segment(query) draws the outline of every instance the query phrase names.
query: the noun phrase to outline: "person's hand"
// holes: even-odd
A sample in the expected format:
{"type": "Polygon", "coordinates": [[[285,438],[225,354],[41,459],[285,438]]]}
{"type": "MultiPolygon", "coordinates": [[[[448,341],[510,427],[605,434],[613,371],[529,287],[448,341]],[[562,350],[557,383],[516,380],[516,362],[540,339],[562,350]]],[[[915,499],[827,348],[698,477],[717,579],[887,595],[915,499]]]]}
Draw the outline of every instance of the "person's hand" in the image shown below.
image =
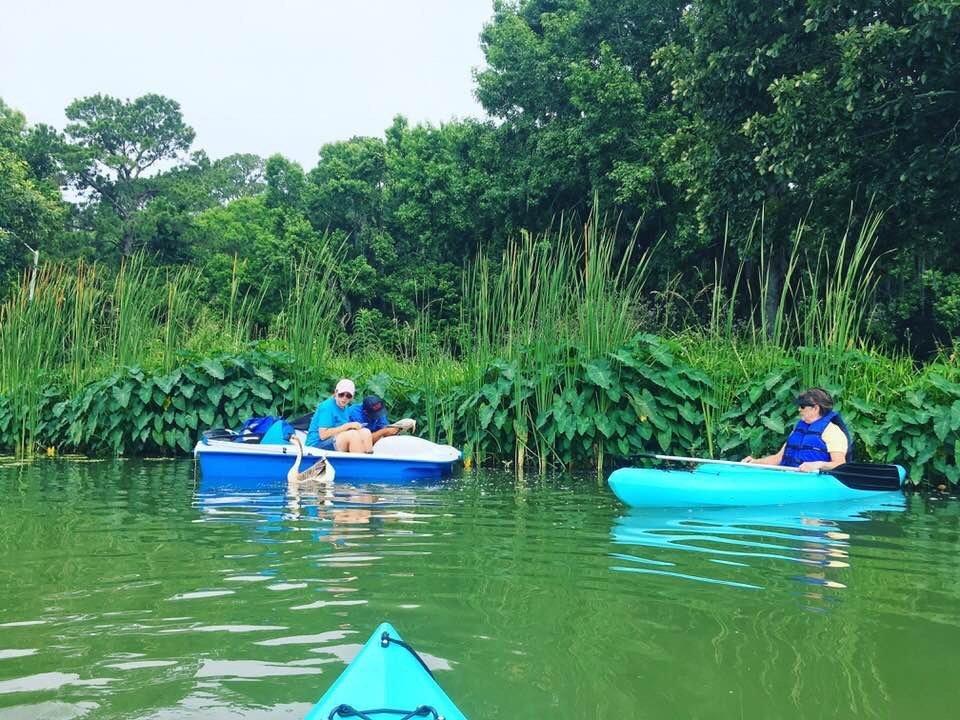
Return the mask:
{"type": "Polygon", "coordinates": [[[749,464],[754,462],[755,460],[753,457],[748,455],[749,456],[744,457],[740,462],[742,463],[749,464]]]}
{"type": "Polygon", "coordinates": [[[395,436],[400,432],[400,428],[396,427],[386,427],[385,430],[384,436],[395,436]]]}
{"type": "Polygon", "coordinates": [[[816,461],[809,461],[803,463],[799,465],[798,469],[805,472],[818,472],[822,466],[823,463],[816,461]]]}
{"type": "Polygon", "coordinates": [[[343,425],[344,430],[358,430],[362,428],[361,423],[355,421],[349,422],[343,425]]]}

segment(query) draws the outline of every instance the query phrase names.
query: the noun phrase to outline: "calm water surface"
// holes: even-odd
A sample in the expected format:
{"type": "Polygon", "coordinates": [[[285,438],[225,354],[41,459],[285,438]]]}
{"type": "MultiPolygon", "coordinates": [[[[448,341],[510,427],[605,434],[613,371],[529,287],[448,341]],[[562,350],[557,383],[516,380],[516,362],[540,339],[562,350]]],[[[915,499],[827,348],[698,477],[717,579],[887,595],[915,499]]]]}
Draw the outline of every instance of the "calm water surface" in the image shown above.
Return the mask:
{"type": "Polygon", "coordinates": [[[960,502],[911,497],[901,504],[741,510],[629,512],[591,479],[537,478],[518,488],[509,475],[478,471],[439,487],[348,486],[303,488],[293,497],[282,487],[258,491],[210,488],[195,480],[192,461],[47,461],[21,466],[7,460],[0,468],[0,718],[249,719],[303,716],[381,620],[389,620],[419,649],[446,690],[473,720],[488,718],[889,718],[955,716],[957,701],[952,680],[960,655],[960,502]]]}

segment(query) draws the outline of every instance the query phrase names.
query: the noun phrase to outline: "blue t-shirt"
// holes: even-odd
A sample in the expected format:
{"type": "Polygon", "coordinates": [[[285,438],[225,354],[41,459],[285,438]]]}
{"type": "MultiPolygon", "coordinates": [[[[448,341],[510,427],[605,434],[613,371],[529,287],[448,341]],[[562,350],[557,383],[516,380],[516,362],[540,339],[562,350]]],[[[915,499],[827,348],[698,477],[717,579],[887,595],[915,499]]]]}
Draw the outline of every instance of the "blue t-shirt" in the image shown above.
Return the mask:
{"type": "Polygon", "coordinates": [[[378,415],[370,416],[364,412],[362,402],[349,406],[349,420],[361,423],[366,428],[373,432],[375,432],[389,425],[384,411],[378,415]]]}
{"type": "Polygon", "coordinates": [[[341,409],[337,404],[335,398],[331,396],[319,404],[313,416],[307,434],[306,445],[317,447],[320,443],[319,430],[328,428],[337,427],[351,421],[350,416],[351,405],[341,409]]]}

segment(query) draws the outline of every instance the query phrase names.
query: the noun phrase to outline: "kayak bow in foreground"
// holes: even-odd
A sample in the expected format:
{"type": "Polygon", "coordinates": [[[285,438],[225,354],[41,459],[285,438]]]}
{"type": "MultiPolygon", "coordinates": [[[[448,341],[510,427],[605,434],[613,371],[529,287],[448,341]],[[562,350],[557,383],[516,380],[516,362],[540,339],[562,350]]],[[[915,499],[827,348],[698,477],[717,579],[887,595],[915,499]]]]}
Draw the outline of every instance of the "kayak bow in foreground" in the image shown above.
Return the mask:
{"type": "Polygon", "coordinates": [[[428,720],[466,720],[466,718],[439,686],[419,655],[402,640],[390,623],[381,623],[358,654],[308,714],[304,720],[333,720],[351,718],[358,720],[412,720],[419,717],[428,720]]]}

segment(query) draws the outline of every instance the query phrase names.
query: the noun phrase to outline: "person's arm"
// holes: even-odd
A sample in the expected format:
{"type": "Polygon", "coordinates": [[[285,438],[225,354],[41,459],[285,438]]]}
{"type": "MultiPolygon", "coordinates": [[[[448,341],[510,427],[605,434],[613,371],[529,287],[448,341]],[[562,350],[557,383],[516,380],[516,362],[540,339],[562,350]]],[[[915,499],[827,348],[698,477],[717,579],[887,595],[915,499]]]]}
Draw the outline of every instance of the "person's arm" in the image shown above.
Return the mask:
{"type": "Polygon", "coordinates": [[[849,448],[849,440],[845,432],[838,426],[832,423],[822,432],[822,438],[830,457],[830,461],[811,461],[803,463],[799,466],[800,470],[811,472],[831,469],[846,462],[846,455],[849,448]]]}
{"type": "Polygon", "coordinates": [[[326,428],[319,428],[318,433],[321,440],[326,440],[348,430],[359,430],[362,426],[359,422],[351,421],[338,426],[326,428]]]}
{"type": "Polygon", "coordinates": [[[373,432],[372,435],[373,442],[376,443],[380,439],[384,437],[397,435],[400,431],[400,428],[393,426],[385,426],[373,432]]]}
{"type": "Polygon", "coordinates": [[[334,425],[338,417],[328,408],[322,407],[317,410],[318,437],[322,440],[327,440],[347,430],[360,429],[361,424],[357,422],[349,422],[338,425],[334,425]]]}
{"type": "Polygon", "coordinates": [[[740,461],[743,463],[749,464],[772,465],[779,465],[782,461],[785,450],[785,443],[777,453],[759,458],[754,458],[751,456],[747,456],[740,461]]]}
{"type": "Polygon", "coordinates": [[[368,427],[372,433],[372,440],[374,444],[381,438],[395,435],[399,433],[399,428],[389,425],[385,415],[378,415],[370,421],[368,427]]]}
{"type": "Polygon", "coordinates": [[[810,461],[802,463],[799,467],[800,470],[808,472],[815,472],[834,468],[845,463],[846,459],[846,453],[841,451],[830,451],[830,461],[810,461]]]}

